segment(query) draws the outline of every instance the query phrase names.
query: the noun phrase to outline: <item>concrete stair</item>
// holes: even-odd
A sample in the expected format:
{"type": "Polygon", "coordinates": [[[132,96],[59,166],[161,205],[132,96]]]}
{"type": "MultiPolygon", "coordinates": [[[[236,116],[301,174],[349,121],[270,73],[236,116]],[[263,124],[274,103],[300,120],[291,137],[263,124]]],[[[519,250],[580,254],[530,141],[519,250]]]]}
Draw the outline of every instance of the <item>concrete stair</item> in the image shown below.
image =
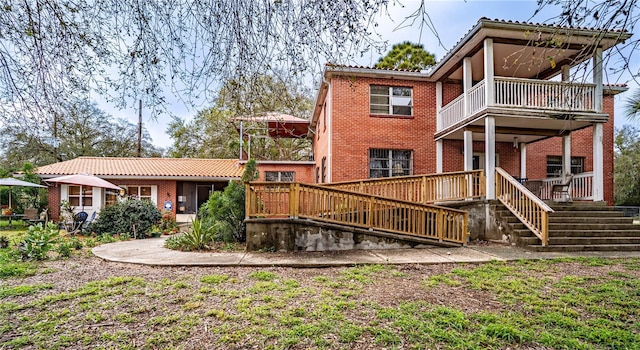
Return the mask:
{"type": "Polygon", "coordinates": [[[556,203],[549,203],[554,210],[549,219],[549,242],[548,246],[543,247],[539,239],[507,209],[503,206],[498,206],[495,211],[502,224],[506,226],[512,243],[536,251],[562,252],[567,251],[631,251],[640,250],[640,225],[633,223],[633,218],[624,216],[622,212],[615,211],[613,207],[601,202],[590,202],[556,203]]]}

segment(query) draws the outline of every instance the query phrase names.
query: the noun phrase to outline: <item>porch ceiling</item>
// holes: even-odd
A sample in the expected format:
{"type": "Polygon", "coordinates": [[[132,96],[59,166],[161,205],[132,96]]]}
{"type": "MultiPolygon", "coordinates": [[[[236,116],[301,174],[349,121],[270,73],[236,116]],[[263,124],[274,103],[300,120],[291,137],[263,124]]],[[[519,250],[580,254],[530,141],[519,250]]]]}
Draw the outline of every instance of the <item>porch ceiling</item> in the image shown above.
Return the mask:
{"type": "MultiPolygon", "coordinates": [[[[592,125],[591,120],[571,120],[551,118],[533,114],[527,115],[503,115],[496,113],[491,115],[495,116],[496,134],[496,142],[514,142],[515,137],[519,143],[529,143],[556,136],[561,136],[568,132],[578,130],[592,125]]],[[[464,140],[464,130],[473,131],[473,141],[484,141],[485,134],[484,130],[485,126],[486,114],[478,117],[474,120],[463,125],[453,127],[436,134],[434,139],[464,140]]]]}

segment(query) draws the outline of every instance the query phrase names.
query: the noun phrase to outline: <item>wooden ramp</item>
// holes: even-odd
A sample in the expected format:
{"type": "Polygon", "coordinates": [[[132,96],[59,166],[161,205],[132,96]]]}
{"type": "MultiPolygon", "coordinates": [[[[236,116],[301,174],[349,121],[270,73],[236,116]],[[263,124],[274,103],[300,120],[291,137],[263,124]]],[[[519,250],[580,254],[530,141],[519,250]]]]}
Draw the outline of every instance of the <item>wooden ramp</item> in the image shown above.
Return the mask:
{"type": "MultiPolygon", "coordinates": [[[[418,202],[390,198],[380,195],[359,192],[352,189],[343,189],[332,186],[277,182],[251,182],[246,185],[246,218],[281,218],[302,219],[368,229],[373,235],[377,232],[404,235],[408,238],[417,237],[428,240],[431,244],[451,246],[451,243],[462,245],[466,242],[468,234],[467,226],[468,214],[464,211],[418,202]]],[[[413,191],[418,191],[423,194],[427,193],[426,189],[413,187],[413,191]]],[[[414,182],[409,177],[405,179],[407,183],[414,182]]],[[[359,181],[364,186],[370,181],[359,181]]],[[[407,188],[402,193],[413,193],[407,188]]],[[[464,183],[465,188],[471,184],[464,183]]]]}

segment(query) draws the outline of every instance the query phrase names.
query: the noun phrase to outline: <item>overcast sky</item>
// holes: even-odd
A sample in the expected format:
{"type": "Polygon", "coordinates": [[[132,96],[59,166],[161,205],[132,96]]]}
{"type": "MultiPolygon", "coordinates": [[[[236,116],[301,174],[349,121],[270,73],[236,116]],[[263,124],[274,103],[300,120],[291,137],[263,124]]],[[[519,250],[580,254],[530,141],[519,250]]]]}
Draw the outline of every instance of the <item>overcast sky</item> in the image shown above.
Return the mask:
{"type": "MultiPolygon", "coordinates": [[[[424,28],[421,34],[417,23],[412,26],[401,28],[397,28],[404,19],[418,8],[420,1],[403,0],[404,8],[399,6],[390,7],[389,12],[391,19],[385,14],[381,14],[378,18],[379,26],[377,30],[389,43],[389,47],[397,42],[409,41],[422,43],[426,49],[436,55],[436,60],[440,60],[475,24],[482,17],[506,20],[541,22],[559,14],[559,10],[555,8],[547,8],[535,17],[531,17],[537,7],[537,2],[532,0],[493,1],[481,0],[470,0],[430,1],[426,2],[428,13],[441,42],[442,46],[430,29],[424,28]]],[[[143,108],[143,121],[152,138],[155,145],[166,148],[173,142],[165,132],[168,124],[172,119],[167,116],[161,116],[155,120],[149,120],[148,115],[143,108]]],[[[126,118],[133,123],[137,123],[138,117],[138,110],[118,110],[106,103],[98,101],[101,109],[114,116],[126,118]]],[[[188,119],[195,115],[198,110],[190,109],[181,102],[176,100],[170,108],[173,114],[179,117],[188,119]]],[[[621,126],[628,121],[623,117],[620,107],[629,94],[628,92],[617,96],[616,101],[616,126],[621,126]]],[[[368,66],[374,65],[380,55],[376,53],[368,53],[359,60],[357,64],[368,66]]],[[[632,90],[638,88],[628,75],[619,80],[613,80],[610,76],[609,83],[628,83],[632,90]]],[[[635,61],[632,70],[637,72],[639,61],[635,61]]]]}

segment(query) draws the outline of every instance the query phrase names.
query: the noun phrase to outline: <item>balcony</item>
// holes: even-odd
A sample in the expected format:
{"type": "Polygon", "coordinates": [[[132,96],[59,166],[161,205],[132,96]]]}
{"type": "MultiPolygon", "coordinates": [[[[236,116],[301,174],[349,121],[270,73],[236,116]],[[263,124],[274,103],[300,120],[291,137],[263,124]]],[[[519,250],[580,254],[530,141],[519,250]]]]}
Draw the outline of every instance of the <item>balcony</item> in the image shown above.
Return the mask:
{"type": "MultiPolygon", "coordinates": [[[[513,116],[524,115],[532,113],[553,119],[564,118],[570,114],[581,114],[596,113],[596,84],[578,84],[563,82],[516,78],[494,77],[494,99],[490,104],[490,108],[499,108],[505,110],[511,110],[513,116]]],[[[441,109],[438,117],[437,132],[443,131],[456,126],[461,126],[473,120],[487,110],[486,87],[486,81],[482,80],[471,88],[465,98],[464,94],[459,96],[441,109]]]]}

